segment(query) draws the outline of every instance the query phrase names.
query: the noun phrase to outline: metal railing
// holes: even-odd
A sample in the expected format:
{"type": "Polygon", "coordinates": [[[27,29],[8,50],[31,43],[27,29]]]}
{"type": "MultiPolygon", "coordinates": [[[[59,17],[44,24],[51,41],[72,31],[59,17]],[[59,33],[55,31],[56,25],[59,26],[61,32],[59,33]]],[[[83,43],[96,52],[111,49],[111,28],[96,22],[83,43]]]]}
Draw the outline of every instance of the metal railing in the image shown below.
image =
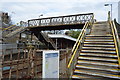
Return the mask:
{"type": "Polygon", "coordinates": [[[15,26],[17,25],[12,25],[6,28],[0,28],[2,31],[3,32],[1,32],[3,37],[8,34],[12,32],[12,31],[17,29],[20,28],[15,26]]]}
{"type": "Polygon", "coordinates": [[[120,42],[118,34],[114,21],[110,21],[110,25],[111,27],[114,40],[116,52],[117,54],[119,67],[120,69],[120,42]]]}
{"type": "Polygon", "coordinates": [[[15,26],[17,25],[12,25],[6,28],[0,28],[0,29],[4,31],[5,30],[7,30],[14,27],[15,26]]]}
{"type": "Polygon", "coordinates": [[[51,44],[54,49],[56,48],[56,46],[52,39],[49,38],[47,33],[43,32],[40,32],[41,34],[47,42],[51,44]]]}
{"type": "Polygon", "coordinates": [[[86,14],[80,14],[72,15],[64,16],[54,17],[44,18],[36,19],[28,20],[28,25],[29,27],[42,26],[50,26],[61,25],[74,24],[83,24],[87,22],[88,20],[90,22],[94,19],[92,19],[94,15],[92,14],[94,13],[88,13],[86,14]]]}
{"type": "Polygon", "coordinates": [[[12,37],[12,36],[22,32],[26,30],[28,28],[26,27],[21,27],[13,31],[9,34],[8,34],[4,37],[10,38],[8,37],[12,37]]]}
{"type": "Polygon", "coordinates": [[[79,55],[79,50],[81,49],[82,45],[83,42],[88,28],[89,30],[91,25],[92,25],[91,22],[86,22],[77,40],[72,50],[72,56],[69,62],[67,67],[68,69],[68,76],[70,79],[72,75],[75,68],[76,62],[77,64],[77,59],[79,55]]]}
{"type": "Polygon", "coordinates": [[[6,28],[0,28],[2,31],[2,36],[4,37],[5,36],[6,38],[6,35],[10,35],[12,32],[19,31],[22,29],[24,29],[28,27],[28,23],[26,22],[21,21],[20,24],[20,26],[12,25],[6,28]]]}

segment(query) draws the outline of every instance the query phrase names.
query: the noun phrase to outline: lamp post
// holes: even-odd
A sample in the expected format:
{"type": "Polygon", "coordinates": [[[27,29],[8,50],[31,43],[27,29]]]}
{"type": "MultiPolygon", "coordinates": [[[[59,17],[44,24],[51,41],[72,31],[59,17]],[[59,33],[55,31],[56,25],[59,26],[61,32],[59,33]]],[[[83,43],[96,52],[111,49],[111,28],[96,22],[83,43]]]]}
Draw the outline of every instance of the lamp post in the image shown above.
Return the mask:
{"type": "Polygon", "coordinates": [[[111,21],[112,19],[112,4],[106,4],[103,6],[111,6],[111,21]]]}

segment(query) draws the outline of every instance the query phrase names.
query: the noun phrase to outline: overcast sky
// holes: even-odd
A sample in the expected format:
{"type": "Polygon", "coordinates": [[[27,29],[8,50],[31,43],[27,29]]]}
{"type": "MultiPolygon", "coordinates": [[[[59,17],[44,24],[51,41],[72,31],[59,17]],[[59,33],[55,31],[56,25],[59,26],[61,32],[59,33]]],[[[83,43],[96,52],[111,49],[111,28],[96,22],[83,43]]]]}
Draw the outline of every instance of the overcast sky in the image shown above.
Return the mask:
{"type": "Polygon", "coordinates": [[[106,3],[112,4],[113,12],[112,11],[113,17],[113,18],[117,18],[118,16],[118,1],[120,1],[120,0],[1,0],[0,3],[0,11],[8,12],[9,14],[12,18],[13,22],[17,23],[18,22],[22,20],[22,21],[26,21],[30,19],[39,18],[39,15],[43,14],[43,16],[41,16],[41,18],[46,17],[58,16],[67,15],[77,14],[84,13],[94,13],[96,19],[99,21],[107,20],[107,13],[110,9],[110,6],[104,6],[105,2],[106,3]]]}

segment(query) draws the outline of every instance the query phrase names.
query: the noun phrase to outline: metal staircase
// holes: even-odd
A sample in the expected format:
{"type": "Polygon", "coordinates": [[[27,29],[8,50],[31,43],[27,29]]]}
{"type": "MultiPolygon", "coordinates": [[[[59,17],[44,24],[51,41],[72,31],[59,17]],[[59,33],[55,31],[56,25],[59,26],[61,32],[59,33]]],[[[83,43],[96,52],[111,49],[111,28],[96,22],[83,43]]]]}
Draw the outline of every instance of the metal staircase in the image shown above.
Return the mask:
{"type": "MultiPolygon", "coordinates": [[[[115,36],[118,36],[116,30],[114,23],[114,22],[97,22],[92,25],[94,26],[91,26],[91,30],[90,34],[86,35],[83,36],[84,39],[78,39],[78,40],[80,43],[78,45],[80,48],[75,49],[75,46],[73,53],[74,53],[72,57],[75,57],[74,54],[77,55],[76,58],[71,59],[68,65],[68,67],[70,74],[69,73],[70,78],[74,80],[78,79],[83,80],[114,80],[119,80],[120,78],[120,66],[119,49],[118,38],[115,36]],[[77,52],[77,50],[79,49],[81,50],[77,52]],[[75,50],[76,52],[74,52],[75,50]]],[[[86,33],[85,30],[84,33],[86,33]]]]}
{"type": "Polygon", "coordinates": [[[43,32],[33,32],[34,34],[39,40],[40,41],[44,43],[45,43],[46,46],[50,49],[55,49],[56,47],[55,42],[51,39],[49,38],[47,33],[43,32]]]}
{"type": "Polygon", "coordinates": [[[26,30],[28,28],[26,27],[20,27],[20,28],[13,31],[5,36],[7,38],[12,37],[12,36],[22,32],[26,30]]]}
{"type": "Polygon", "coordinates": [[[2,36],[4,37],[9,34],[13,31],[19,28],[19,27],[15,25],[12,25],[6,28],[1,28],[2,30],[2,36]]]}
{"type": "Polygon", "coordinates": [[[54,50],[56,47],[55,42],[52,42],[54,41],[50,38],[49,38],[47,33],[43,32],[41,32],[41,34],[44,38],[46,42],[50,44],[53,48],[54,50]]]}

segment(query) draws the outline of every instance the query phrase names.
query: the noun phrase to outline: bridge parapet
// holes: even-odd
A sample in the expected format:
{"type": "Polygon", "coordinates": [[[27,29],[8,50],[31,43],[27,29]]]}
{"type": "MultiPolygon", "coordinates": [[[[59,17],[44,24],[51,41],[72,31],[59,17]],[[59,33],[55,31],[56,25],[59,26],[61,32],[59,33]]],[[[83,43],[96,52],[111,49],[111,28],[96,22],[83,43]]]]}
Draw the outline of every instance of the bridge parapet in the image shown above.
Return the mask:
{"type": "Polygon", "coordinates": [[[44,18],[36,19],[28,20],[28,26],[31,27],[45,26],[50,26],[63,25],[76,24],[83,24],[88,21],[91,21],[89,22],[93,21],[94,15],[93,13],[88,13],[86,14],[80,14],[72,15],[62,16],[54,17],[44,18]]]}

